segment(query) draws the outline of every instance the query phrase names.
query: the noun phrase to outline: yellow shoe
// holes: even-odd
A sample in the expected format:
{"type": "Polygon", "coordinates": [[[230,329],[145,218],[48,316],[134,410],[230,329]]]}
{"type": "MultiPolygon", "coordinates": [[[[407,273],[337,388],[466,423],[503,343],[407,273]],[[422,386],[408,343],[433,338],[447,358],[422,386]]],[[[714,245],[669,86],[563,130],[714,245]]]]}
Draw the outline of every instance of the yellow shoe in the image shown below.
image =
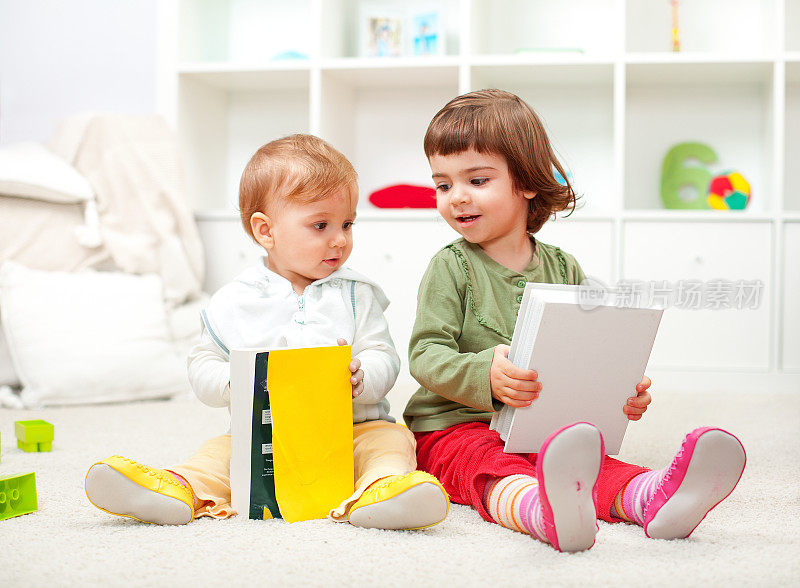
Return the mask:
{"type": "Polygon", "coordinates": [[[121,456],[113,456],[93,465],[87,473],[85,481],[85,491],[88,499],[96,507],[110,514],[129,517],[144,522],[154,524],[186,524],[194,519],[194,497],[192,491],[186,488],[169,472],[150,468],[121,456]]]}
{"type": "Polygon", "coordinates": [[[355,526],[370,528],[415,530],[433,526],[445,520],[449,510],[449,499],[445,490],[435,477],[422,471],[414,471],[408,474],[390,476],[379,480],[370,485],[355,504],[351,508],[348,521],[355,526]]]}

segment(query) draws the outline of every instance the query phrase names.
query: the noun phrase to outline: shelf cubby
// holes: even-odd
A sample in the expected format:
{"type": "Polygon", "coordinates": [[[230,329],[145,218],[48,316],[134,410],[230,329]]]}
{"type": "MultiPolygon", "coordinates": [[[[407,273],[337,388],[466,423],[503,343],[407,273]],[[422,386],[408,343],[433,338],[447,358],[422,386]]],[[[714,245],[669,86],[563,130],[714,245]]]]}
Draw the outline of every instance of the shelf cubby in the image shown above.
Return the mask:
{"type": "MultiPolygon", "coordinates": [[[[458,55],[460,51],[460,30],[461,2],[457,0],[409,0],[402,2],[386,2],[367,0],[324,0],[322,3],[320,53],[323,58],[343,58],[365,57],[360,41],[364,26],[362,21],[372,14],[378,15],[383,14],[403,20],[403,27],[409,26],[410,17],[414,14],[431,10],[438,10],[441,30],[444,40],[444,55],[458,55]]],[[[403,31],[404,43],[409,44],[410,31],[403,31]]],[[[427,56],[423,59],[432,59],[436,56],[427,56]]],[[[390,60],[395,58],[383,58],[390,60]]]]}
{"type": "Polygon", "coordinates": [[[611,56],[619,51],[620,29],[615,0],[505,0],[501,3],[491,0],[472,0],[470,39],[471,54],[480,55],[510,55],[519,53],[542,54],[574,54],[611,56]]]}
{"type": "Polygon", "coordinates": [[[313,20],[309,18],[312,0],[295,0],[288,2],[277,0],[179,0],[179,15],[181,30],[178,49],[180,62],[226,62],[263,63],[289,54],[310,57],[314,51],[316,33],[313,20]]]}
{"type": "Polygon", "coordinates": [[[320,135],[341,150],[352,162],[359,173],[359,183],[361,195],[360,207],[370,208],[367,199],[373,190],[400,183],[432,186],[429,167],[423,151],[423,136],[432,117],[458,91],[458,68],[455,64],[432,67],[346,68],[325,69],[321,73],[321,92],[320,135]]]}
{"type": "MultiPolygon", "coordinates": [[[[702,0],[704,1],[679,2],[678,13],[680,53],[698,53],[710,55],[746,55],[773,56],[780,48],[776,46],[775,17],[779,0],[702,0]]],[[[626,48],[629,53],[646,52],[672,52],[672,9],[668,0],[629,0],[626,4],[626,48]]]]}
{"type": "Polygon", "coordinates": [[[670,148],[679,143],[697,141],[708,145],[717,153],[718,161],[707,166],[713,175],[728,170],[739,170],[750,183],[753,197],[745,213],[756,213],[774,210],[777,188],[775,184],[773,158],[773,63],[757,60],[745,62],[631,63],[627,64],[625,163],[625,205],[627,209],[663,209],[660,193],[661,168],[664,157],[670,148]]]}
{"type": "Polygon", "coordinates": [[[178,135],[186,173],[187,192],[195,208],[201,210],[223,209],[233,211],[238,207],[238,184],[244,166],[257,148],[270,139],[297,132],[309,132],[309,71],[282,70],[277,72],[224,71],[180,74],[178,85],[178,123],[183,131],[178,135]]]}

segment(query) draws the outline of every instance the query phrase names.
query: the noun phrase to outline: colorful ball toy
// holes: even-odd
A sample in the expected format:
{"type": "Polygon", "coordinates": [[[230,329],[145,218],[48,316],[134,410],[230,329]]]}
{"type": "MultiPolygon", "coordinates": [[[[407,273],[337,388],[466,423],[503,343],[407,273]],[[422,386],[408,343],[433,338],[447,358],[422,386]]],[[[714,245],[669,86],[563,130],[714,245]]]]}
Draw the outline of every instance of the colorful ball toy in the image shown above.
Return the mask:
{"type": "Polygon", "coordinates": [[[723,210],[743,210],[747,205],[751,195],[751,189],[749,184],[745,178],[738,172],[732,171],[725,171],[723,174],[713,177],[709,185],[708,192],[708,203],[712,209],[723,210]]]}

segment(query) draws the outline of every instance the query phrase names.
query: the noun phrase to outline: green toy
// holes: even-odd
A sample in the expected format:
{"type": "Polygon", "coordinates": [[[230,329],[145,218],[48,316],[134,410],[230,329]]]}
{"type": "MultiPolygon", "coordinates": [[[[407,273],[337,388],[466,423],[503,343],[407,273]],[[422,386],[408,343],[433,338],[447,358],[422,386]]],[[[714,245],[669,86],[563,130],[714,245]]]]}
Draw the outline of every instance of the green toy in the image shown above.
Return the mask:
{"type": "Polygon", "coordinates": [[[42,452],[51,451],[54,437],[54,427],[52,424],[42,420],[15,421],[15,432],[17,439],[18,448],[27,452],[42,452]]]}
{"type": "Polygon", "coordinates": [[[0,520],[2,520],[34,512],[38,510],[35,473],[31,473],[0,476],[0,520]]]}
{"type": "Polygon", "coordinates": [[[705,144],[692,142],[678,144],[669,150],[665,157],[662,165],[661,182],[661,198],[665,207],[669,209],[711,209],[707,197],[709,184],[713,174],[703,167],[684,165],[687,160],[694,159],[706,165],[717,161],[717,155],[712,148],[705,144]],[[694,189],[694,197],[690,199],[681,198],[680,189],[690,187],[694,189]]]}

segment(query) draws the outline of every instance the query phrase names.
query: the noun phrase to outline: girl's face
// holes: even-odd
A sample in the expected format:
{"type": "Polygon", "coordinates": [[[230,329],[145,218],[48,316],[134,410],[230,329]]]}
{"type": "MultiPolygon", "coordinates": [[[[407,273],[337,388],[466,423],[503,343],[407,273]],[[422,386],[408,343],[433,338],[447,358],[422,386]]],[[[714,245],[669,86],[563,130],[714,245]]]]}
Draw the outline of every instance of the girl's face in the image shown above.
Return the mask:
{"type": "Polygon", "coordinates": [[[325,278],[343,265],[351,253],[353,245],[352,227],[356,214],[357,198],[352,198],[346,190],[340,190],[324,200],[308,203],[283,203],[269,216],[263,215],[268,220],[255,231],[258,240],[268,253],[268,268],[289,280],[298,293],[314,281],[325,278]]]}
{"type": "Polygon", "coordinates": [[[521,193],[515,190],[505,158],[499,155],[470,150],[446,156],[436,155],[429,157],[433,180],[436,186],[437,208],[443,218],[468,241],[484,248],[526,234],[529,201],[536,193],[521,193]]]}

